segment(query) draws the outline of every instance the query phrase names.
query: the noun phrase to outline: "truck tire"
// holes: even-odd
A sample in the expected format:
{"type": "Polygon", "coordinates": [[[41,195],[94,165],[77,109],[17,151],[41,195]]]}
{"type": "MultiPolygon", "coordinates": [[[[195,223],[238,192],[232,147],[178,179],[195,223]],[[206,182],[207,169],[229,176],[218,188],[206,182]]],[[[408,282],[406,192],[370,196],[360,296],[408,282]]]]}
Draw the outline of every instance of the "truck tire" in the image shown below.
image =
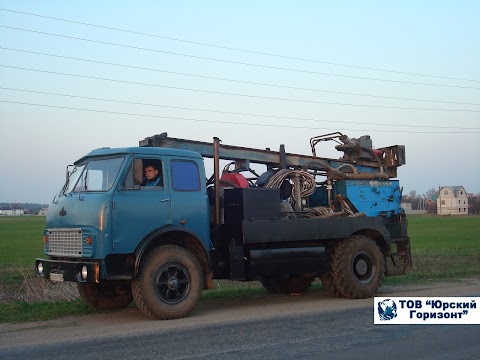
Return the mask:
{"type": "Polygon", "coordinates": [[[203,277],[202,270],[198,261],[192,253],[182,247],[171,245],[165,245],[153,249],[142,262],[137,276],[132,285],[133,295],[138,308],[146,315],[157,320],[175,319],[185,317],[194,309],[200,297],[203,287],[203,277]]]}
{"type": "MultiPolygon", "coordinates": [[[[322,284],[322,286],[327,294],[334,297],[341,297],[340,293],[336,288],[330,269],[328,272],[324,272],[319,274],[319,278],[322,284]]],[[[326,249],[328,261],[329,265],[330,264],[334,246],[330,243],[326,244],[326,249]]]]}
{"type": "Polygon", "coordinates": [[[341,293],[337,290],[332,276],[330,272],[325,272],[327,273],[322,273],[319,277],[321,281],[322,285],[322,286],[327,293],[328,295],[336,297],[341,297],[341,293]]]}
{"type": "Polygon", "coordinates": [[[384,257],[377,244],[371,239],[365,236],[354,236],[341,241],[334,246],[330,261],[331,275],[335,288],[341,297],[350,298],[368,298],[376,294],[381,284],[384,277],[384,257]]]}
{"type": "Polygon", "coordinates": [[[297,293],[302,293],[306,291],[311,285],[314,279],[313,277],[306,275],[283,275],[278,277],[260,277],[260,282],[267,292],[274,293],[284,294],[297,293]]]}
{"type": "Polygon", "coordinates": [[[78,283],[77,288],[81,299],[90,306],[98,310],[107,310],[124,308],[132,302],[133,298],[131,286],[130,282],[110,282],[106,281],[99,283],[78,283]]]}

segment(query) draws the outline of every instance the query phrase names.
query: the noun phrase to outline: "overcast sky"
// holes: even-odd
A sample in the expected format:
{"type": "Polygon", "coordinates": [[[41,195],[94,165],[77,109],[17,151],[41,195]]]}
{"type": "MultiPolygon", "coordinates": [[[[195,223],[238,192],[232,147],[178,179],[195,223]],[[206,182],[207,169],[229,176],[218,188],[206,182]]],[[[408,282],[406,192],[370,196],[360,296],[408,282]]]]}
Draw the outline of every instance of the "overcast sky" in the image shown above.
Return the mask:
{"type": "MultiPolygon", "coordinates": [[[[140,139],[164,132],[174,137],[208,141],[217,135],[225,144],[276,149],[284,143],[287,152],[310,154],[309,138],[337,130],[354,138],[369,134],[375,147],[405,144],[407,164],[399,168],[398,177],[406,195],[413,189],[420,194],[442,185],[464,186],[467,192],[480,193],[480,18],[480,1],[294,1],[195,1],[103,1],[0,1],[0,202],[49,202],[65,181],[65,167],[95,148],[104,147],[137,146],[140,139]]],[[[322,147],[321,157],[338,157],[342,154],[322,147]]]]}

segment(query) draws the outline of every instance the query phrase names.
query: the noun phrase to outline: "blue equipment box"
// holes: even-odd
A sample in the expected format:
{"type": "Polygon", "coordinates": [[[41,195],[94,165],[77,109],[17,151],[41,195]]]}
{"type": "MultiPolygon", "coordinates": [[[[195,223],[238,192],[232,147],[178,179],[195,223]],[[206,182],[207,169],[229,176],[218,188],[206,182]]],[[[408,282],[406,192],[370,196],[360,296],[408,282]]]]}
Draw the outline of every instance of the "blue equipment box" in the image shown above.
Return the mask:
{"type": "Polygon", "coordinates": [[[400,206],[402,195],[398,180],[341,180],[334,183],[333,192],[336,195],[340,194],[344,199],[348,199],[355,207],[358,211],[366,214],[366,216],[389,216],[399,214],[403,211],[400,206]]]}

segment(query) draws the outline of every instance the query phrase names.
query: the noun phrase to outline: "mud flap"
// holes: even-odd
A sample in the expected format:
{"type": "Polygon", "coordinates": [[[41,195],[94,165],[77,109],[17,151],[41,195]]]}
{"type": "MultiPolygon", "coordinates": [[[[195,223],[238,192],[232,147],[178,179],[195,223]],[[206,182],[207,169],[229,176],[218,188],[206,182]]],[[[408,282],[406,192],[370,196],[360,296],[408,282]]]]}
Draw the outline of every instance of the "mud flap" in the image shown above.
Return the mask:
{"type": "Polygon", "coordinates": [[[396,242],[392,242],[392,248],[389,254],[386,254],[385,259],[385,276],[394,276],[403,275],[407,274],[412,267],[412,261],[410,243],[408,238],[401,241],[396,242]]]}

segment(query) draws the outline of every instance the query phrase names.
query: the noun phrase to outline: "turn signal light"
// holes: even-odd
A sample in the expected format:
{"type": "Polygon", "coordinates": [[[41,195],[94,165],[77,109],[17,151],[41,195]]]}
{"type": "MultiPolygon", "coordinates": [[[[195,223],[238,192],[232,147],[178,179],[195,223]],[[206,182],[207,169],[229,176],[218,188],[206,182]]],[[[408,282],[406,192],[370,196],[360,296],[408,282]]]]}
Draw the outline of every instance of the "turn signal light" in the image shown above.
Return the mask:
{"type": "Polygon", "coordinates": [[[45,235],[43,238],[43,242],[45,245],[48,241],[48,236],[45,235]]]}
{"type": "Polygon", "coordinates": [[[90,236],[88,236],[85,241],[86,241],[87,246],[88,245],[92,245],[93,241],[92,237],[90,236]]]}

